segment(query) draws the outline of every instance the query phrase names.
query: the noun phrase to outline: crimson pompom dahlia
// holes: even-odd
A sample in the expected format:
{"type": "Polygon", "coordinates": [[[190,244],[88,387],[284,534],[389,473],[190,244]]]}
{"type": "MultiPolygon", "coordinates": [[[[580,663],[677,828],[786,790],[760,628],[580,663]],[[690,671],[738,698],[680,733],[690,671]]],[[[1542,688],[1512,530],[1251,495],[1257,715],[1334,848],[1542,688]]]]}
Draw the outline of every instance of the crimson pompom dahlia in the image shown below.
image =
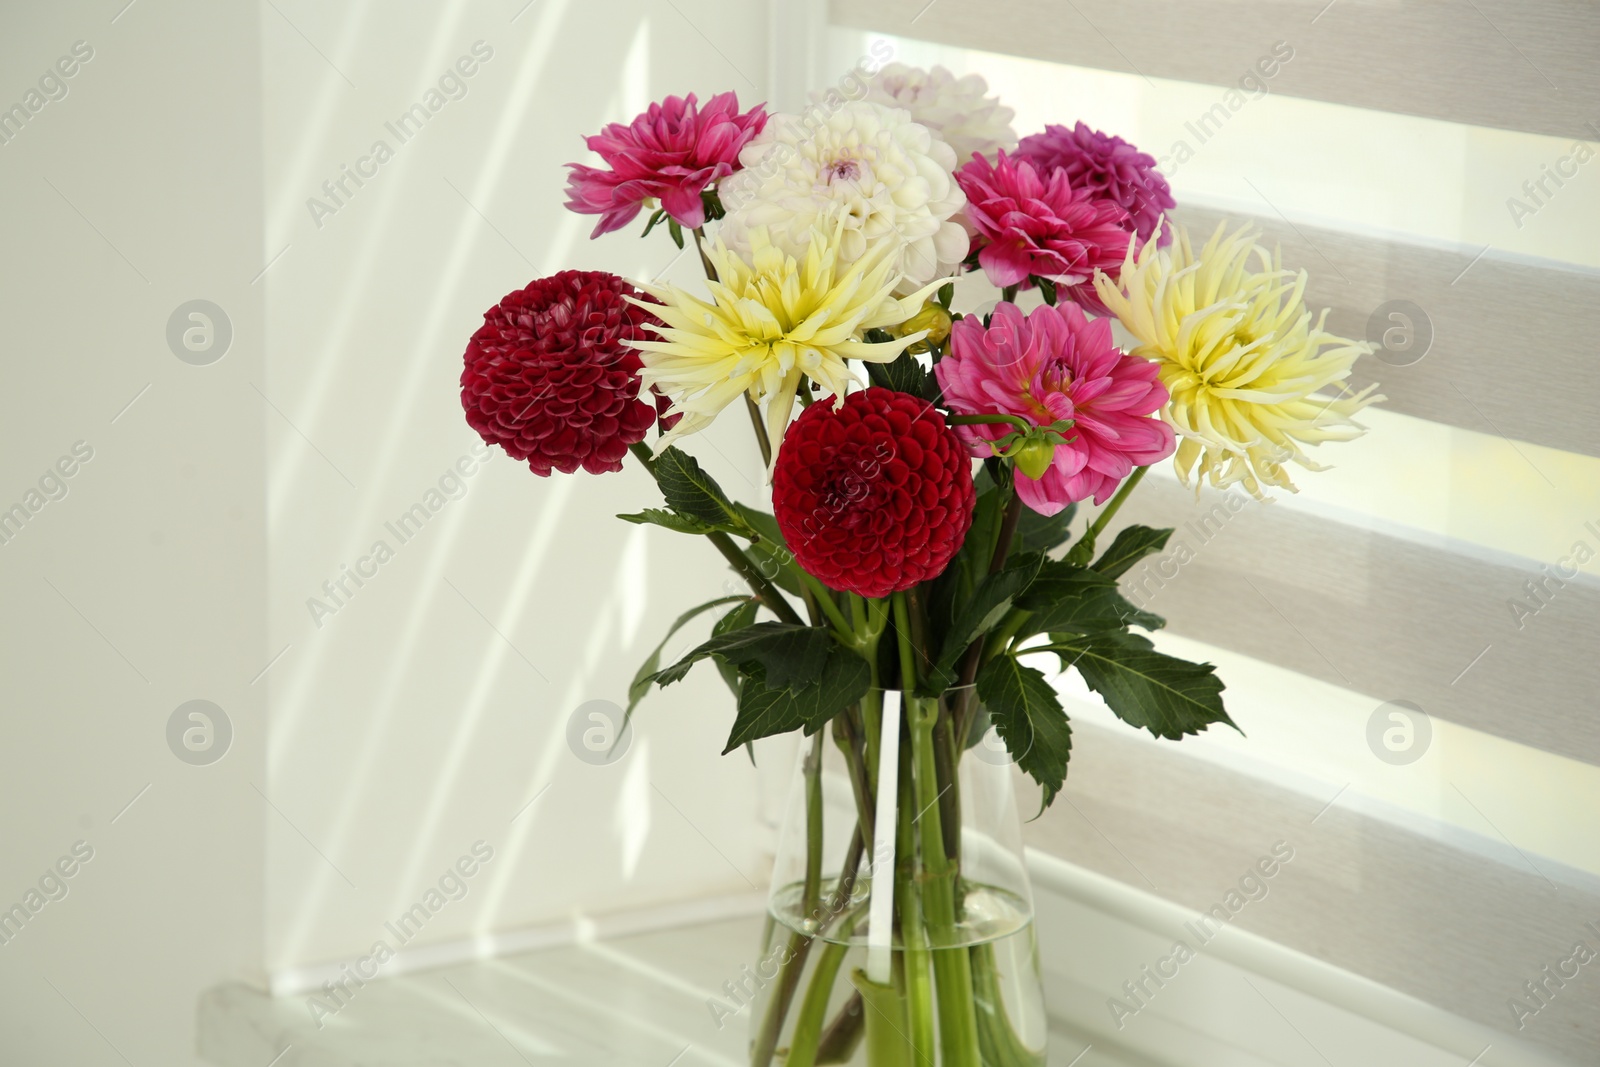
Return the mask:
{"type": "Polygon", "coordinates": [[[921,398],[875,386],[849,395],[838,409],[830,400],[813,403],[790,425],[776,461],[773,483],[774,511],[779,527],[801,567],[829,586],[875,599],[939,575],[961,546],[972,519],[975,496],[969,456],[938,410],[921,398]]]}
{"type": "Polygon", "coordinates": [[[564,271],[511,293],[490,310],[467,346],[460,384],[467,421],[489,445],[500,445],[513,459],[526,460],[535,474],[619,471],[629,445],[641,441],[658,417],[658,406],[640,400],[639,356],[622,342],[647,338],[645,324],[660,325],[653,315],[623,298],[642,294],[619,277],[602,272],[564,271]]]}

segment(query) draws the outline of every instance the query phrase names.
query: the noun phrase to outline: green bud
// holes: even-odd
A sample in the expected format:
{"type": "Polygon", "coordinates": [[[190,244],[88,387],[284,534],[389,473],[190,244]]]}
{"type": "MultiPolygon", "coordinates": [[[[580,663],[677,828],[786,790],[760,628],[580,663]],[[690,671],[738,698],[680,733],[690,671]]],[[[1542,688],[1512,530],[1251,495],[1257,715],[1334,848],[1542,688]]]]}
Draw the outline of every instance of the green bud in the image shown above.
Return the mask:
{"type": "Polygon", "coordinates": [[[1040,437],[1031,436],[1010,454],[1018,470],[1028,477],[1034,479],[1040,478],[1051,465],[1056,445],[1040,437]]]}

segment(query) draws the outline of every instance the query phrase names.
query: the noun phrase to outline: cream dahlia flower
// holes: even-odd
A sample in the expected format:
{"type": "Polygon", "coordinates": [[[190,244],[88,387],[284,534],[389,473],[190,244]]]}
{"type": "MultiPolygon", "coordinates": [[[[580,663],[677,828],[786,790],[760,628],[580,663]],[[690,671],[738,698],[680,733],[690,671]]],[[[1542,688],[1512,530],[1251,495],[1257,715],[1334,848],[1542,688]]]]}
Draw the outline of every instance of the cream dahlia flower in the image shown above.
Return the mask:
{"type": "Polygon", "coordinates": [[[1139,342],[1133,354],[1155,361],[1172,400],[1160,413],[1180,436],[1174,466],[1186,487],[1196,474],[1217,488],[1241,482],[1254,497],[1264,499],[1261,483],[1296,491],[1282,465],[1289,460],[1310,471],[1325,469],[1308,457],[1301,446],[1357,438],[1366,430],[1351,417],[1382,396],[1373,396],[1374,385],[1354,394],[1344,383],[1356,358],[1372,351],[1369,345],[1325,332],[1326,308],[1314,322],[1302,299],[1308,275],[1283,269],[1279,254],[1261,247],[1249,226],[1227,235],[1221,224],[1197,256],[1182,226],[1169,247],[1159,248],[1154,237],[1136,254],[1132,240],[1118,282],[1099,270],[1094,285],[1105,304],[1139,342]]]}
{"type": "Polygon", "coordinates": [[[908,110],[914,120],[930,128],[954,149],[958,167],[970,161],[975,152],[993,161],[998,150],[1013,151],[1019,140],[1011,122],[1016,112],[1001,105],[997,97],[987,97],[988,85],[982,77],[973,73],[960,78],[940,65],[927,70],[891,62],[868,81],[867,101],[908,110]]]}
{"type": "Polygon", "coordinates": [[[798,260],[804,257],[815,232],[832,233],[843,224],[836,255],[844,267],[889,246],[893,257],[891,269],[902,276],[902,291],[948,276],[968,254],[968,234],[953,217],[965,206],[965,195],[952,177],[957,161],[954,149],[903,110],[856,100],[829,114],[813,107],[803,117],[778,115],[739,154],[743,169],[723,182],[719,191],[729,213],[720,232],[730,247],[748,259],[754,250],[753,232],[765,227],[772,243],[798,260]]]}
{"type": "Polygon", "coordinates": [[[634,301],[666,324],[648,327],[662,339],[623,341],[640,352],[642,389],[653,386],[673,400],[667,416],[682,415],[681,421],[658,440],[657,450],[710,424],[722,409],[745,393],[767,402],[766,427],[774,459],[788,424],[802,377],[809,377],[834,397],[835,406],[842,405],[848,384],[856,380],[845,360],[889,362],[926,335],[925,329],[881,344],[859,340],[865,330],[902,323],[916,314],[937,283],[901,298],[892,294],[902,278],[894,269],[894,246],[882,242],[847,264],[839,253],[842,224],[831,233],[813,233],[797,259],[772,242],[764,227],[748,231],[751,251],[748,261],[718,240],[705,250],[720,280],[708,282],[711,304],[673,286],[639,286],[659,303],[634,301]]]}

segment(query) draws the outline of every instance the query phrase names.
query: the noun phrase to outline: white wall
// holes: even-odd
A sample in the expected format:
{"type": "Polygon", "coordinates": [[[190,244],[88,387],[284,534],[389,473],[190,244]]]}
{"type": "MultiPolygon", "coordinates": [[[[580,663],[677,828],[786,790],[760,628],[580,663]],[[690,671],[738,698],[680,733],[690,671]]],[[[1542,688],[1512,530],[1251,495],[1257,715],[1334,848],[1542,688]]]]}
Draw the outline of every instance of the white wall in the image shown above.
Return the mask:
{"type": "MultiPolygon", "coordinates": [[[[532,278],[572,266],[653,277],[678,254],[662,232],[641,243],[636,227],[591,244],[592,220],[563,210],[564,162],[587,157],[581,138],[671,92],[736,90],[751,104],[765,97],[765,21],[754,5],[601,3],[540,0],[517,15],[520,4],[366,5],[279,4],[295,26],[268,10],[265,19],[267,248],[289,250],[267,276],[270,395],[286,415],[269,422],[270,649],[290,649],[271,673],[271,791],[289,819],[269,822],[266,964],[274,973],[365,953],[399,917],[479,838],[496,851],[465,897],[427,920],[423,942],[708,893],[746,890],[761,882],[761,837],[750,814],[756,784],[746,759],[718,757],[731,717],[730,700],[712,671],[645,704],[631,753],[614,766],[590,766],[573,757],[565,737],[571,712],[593,698],[624,702],[630,674],[682,609],[722,594],[726,569],[707,545],[612,518],[660,500],[643,472],[541,479],[499,453],[406,545],[384,529],[477,442],[459,408],[460,353],[486,307],[532,278]],[[479,40],[493,54],[413,139],[403,144],[385,128],[479,40]],[[306,600],[382,538],[396,555],[333,616],[313,622],[306,600]],[[333,215],[314,220],[306,199],[381,138],[396,154],[333,215]],[[702,32],[757,85],[750,84],[705,42],[702,32]],[[520,808],[547,785],[539,801],[511,825],[520,808]]],[[[742,414],[693,447],[732,492],[754,493],[758,466],[742,414]]],[[[691,251],[670,275],[688,285],[699,267],[691,251]]]]}
{"type": "MultiPolygon", "coordinates": [[[[414,4],[110,2],[91,5],[11,5],[0,19],[0,105],[10,105],[79,39],[95,54],[0,152],[6,254],[0,264],[0,510],[18,501],[80,439],[94,455],[0,552],[4,743],[0,745],[0,907],[18,900],[80,838],[95,855],[0,953],[0,1062],[193,1064],[194,1003],[204,987],[359,955],[480,838],[496,850],[465,896],[429,919],[418,944],[703,894],[744,891],[763,877],[756,777],[743,757],[718,757],[732,707],[710,672],[646,704],[631,751],[612,767],[581,763],[565,742],[568,715],[587,699],[622,700],[633,669],[682,608],[724,593],[724,568],[705,545],[610,518],[659,500],[641,473],[539,480],[502,454],[404,546],[383,530],[476,442],[458,407],[460,353],[486,306],[533,277],[571,266],[653,276],[673,259],[664,235],[586,240],[591,223],[562,210],[563,162],[585,157],[581,137],[669,92],[737,89],[748,104],[763,99],[768,69],[764,7],[713,0],[414,4]],[[166,723],[179,704],[199,697],[225,709],[235,737],[220,763],[190,766],[168,750],[166,723]],[[233,327],[227,355],[206,367],[178,360],[164,336],[175,307],[200,297],[222,306],[233,327]],[[494,56],[412,142],[399,146],[383,128],[480,39],[494,56]],[[383,136],[397,152],[348,204],[316,226],[305,199],[383,136]],[[305,601],[382,537],[396,556],[334,616],[314,625],[305,601]]],[[[730,419],[695,448],[731,491],[757,496],[747,426],[730,419]]],[[[691,253],[668,276],[692,282],[691,253]]]]}
{"type": "Polygon", "coordinates": [[[138,4],[117,17],[120,3],[8,6],[0,21],[0,106],[10,106],[80,39],[94,54],[0,151],[0,427],[0,508],[22,502],[49,466],[81,440],[94,454],[0,551],[0,670],[0,908],[10,908],[80,839],[94,855],[0,952],[0,1063],[191,1064],[196,992],[217,980],[260,973],[265,807],[251,785],[265,786],[264,687],[250,684],[266,662],[265,406],[250,384],[263,382],[263,297],[251,281],[262,265],[259,51],[254,6],[175,0],[138,4]],[[235,729],[230,751],[210,767],[181,763],[166,746],[166,721],[182,702],[206,698],[223,708],[235,729]],[[182,303],[200,297],[221,306],[233,325],[232,344],[221,360],[202,367],[179,361],[166,344],[167,318],[182,303]]]}

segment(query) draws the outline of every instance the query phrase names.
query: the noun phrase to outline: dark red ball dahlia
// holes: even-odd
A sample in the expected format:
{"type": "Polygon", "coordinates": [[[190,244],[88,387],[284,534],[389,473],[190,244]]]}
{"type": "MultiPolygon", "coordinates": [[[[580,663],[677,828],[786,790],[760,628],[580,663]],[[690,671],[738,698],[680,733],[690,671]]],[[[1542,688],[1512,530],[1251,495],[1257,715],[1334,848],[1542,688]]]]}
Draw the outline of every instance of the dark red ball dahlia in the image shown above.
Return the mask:
{"type": "Polygon", "coordinates": [[[827,585],[877,599],[939,575],[960,548],[971,522],[975,497],[970,458],[938,410],[920,398],[876,386],[848,395],[840,409],[829,399],[812,404],[788,428],[774,468],[773,507],[779,527],[801,567],[827,585]]]}
{"type": "Polygon", "coordinates": [[[654,316],[623,298],[641,294],[621,278],[604,272],[564,271],[511,293],[489,311],[467,347],[461,379],[462,403],[469,423],[489,445],[500,445],[513,459],[526,460],[535,474],[619,471],[629,445],[641,441],[658,417],[658,406],[639,399],[639,356],[622,341],[654,337],[641,327],[658,323],[654,316]]]}

